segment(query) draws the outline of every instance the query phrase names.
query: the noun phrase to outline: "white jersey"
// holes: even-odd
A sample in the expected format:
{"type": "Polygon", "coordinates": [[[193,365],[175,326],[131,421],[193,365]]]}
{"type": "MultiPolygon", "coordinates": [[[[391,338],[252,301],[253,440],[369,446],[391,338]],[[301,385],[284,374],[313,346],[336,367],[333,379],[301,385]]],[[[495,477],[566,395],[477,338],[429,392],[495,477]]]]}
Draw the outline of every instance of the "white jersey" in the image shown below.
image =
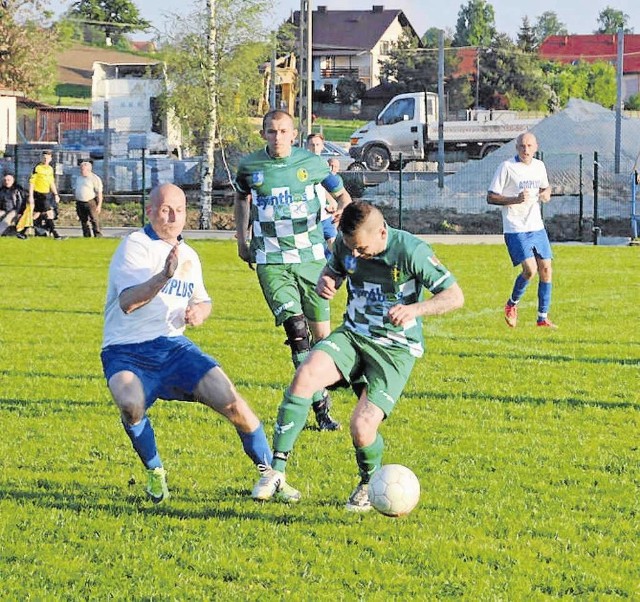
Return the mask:
{"type": "Polygon", "coordinates": [[[532,232],[544,229],[540,208],[539,191],[549,186],[546,168],[543,162],[534,158],[528,165],[519,160],[519,156],[502,162],[496,171],[488,191],[505,196],[517,196],[522,190],[530,190],[530,200],[520,204],[501,206],[504,233],[532,232]]]}
{"type": "Polygon", "coordinates": [[[203,282],[201,263],[196,252],[184,242],[180,243],[178,253],[178,266],[173,276],[151,301],[128,315],[123,312],[119,304],[119,296],[124,290],[145,282],[162,271],[172,245],[158,238],[150,225],[131,234],[122,241],[114,254],[110,264],[104,324],[103,348],[110,345],[138,343],[162,337],[171,337],[183,334],[185,327],[184,315],[187,305],[211,301],[203,282]]]}

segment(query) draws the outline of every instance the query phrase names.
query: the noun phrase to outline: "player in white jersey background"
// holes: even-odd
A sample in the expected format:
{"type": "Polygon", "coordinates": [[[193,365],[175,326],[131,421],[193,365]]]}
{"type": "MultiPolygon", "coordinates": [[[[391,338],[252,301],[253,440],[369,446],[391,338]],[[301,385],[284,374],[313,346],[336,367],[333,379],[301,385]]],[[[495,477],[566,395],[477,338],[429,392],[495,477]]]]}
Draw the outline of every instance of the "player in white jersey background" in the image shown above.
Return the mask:
{"type": "Polygon", "coordinates": [[[550,201],[551,191],[545,166],[543,162],[535,158],[538,147],[535,135],[527,131],[516,138],[517,155],[501,163],[495,173],[487,194],[487,203],[501,207],[505,242],[513,265],[521,267],[521,272],[515,280],[512,292],[504,308],[506,322],[509,327],[516,328],[518,315],[517,306],[534,276],[538,273],[538,310],[536,323],[538,327],[555,328],[555,324],[548,318],[552,292],[552,253],[549,240],[542,218],[540,203],[550,201]]]}

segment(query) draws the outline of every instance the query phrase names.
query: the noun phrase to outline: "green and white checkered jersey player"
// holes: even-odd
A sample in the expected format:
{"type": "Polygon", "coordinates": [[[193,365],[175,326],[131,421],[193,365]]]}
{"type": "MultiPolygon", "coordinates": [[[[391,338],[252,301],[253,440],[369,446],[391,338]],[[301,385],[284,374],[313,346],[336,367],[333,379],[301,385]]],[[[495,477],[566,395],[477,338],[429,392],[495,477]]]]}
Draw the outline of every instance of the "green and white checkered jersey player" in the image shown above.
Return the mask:
{"type": "MultiPolygon", "coordinates": [[[[346,510],[359,512],[371,509],[367,493],[370,478],[382,464],[384,441],[377,427],[393,413],[418,357],[424,353],[421,322],[424,316],[442,315],[463,306],[464,296],[453,275],[438,261],[429,245],[411,234],[388,227],[381,212],[367,201],[355,200],[344,207],[340,220],[340,232],[335,242],[332,257],[318,280],[316,291],[323,299],[332,300],[346,280],[348,291],[347,307],[343,323],[324,339],[317,343],[299,367],[283,396],[274,430],[272,472],[261,477],[251,493],[254,498],[262,500],[271,499],[286,480],[286,467],[297,438],[302,434],[313,393],[321,388],[350,384],[358,400],[349,421],[350,433],[360,480],[345,504],[346,510]],[[423,297],[426,288],[433,294],[423,297]]],[[[318,457],[326,463],[326,453],[318,457]]]]}
{"type": "Polygon", "coordinates": [[[320,221],[321,205],[326,202],[323,186],[332,193],[338,192],[344,188],[341,178],[332,174],[325,160],[301,148],[292,148],[290,155],[283,157],[271,157],[266,148],[249,155],[242,159],[238,168],[235,184],[240,193],[251,195],[250,224],[252,228],[251,254],[256,264],[282,264],[303,263],[324,259],[324,238],[320,221]]]}
{"type": "Polygon", "coordinates": [[[378,255],[365,259],[356,258],[345,244],[340,233],[335,241],[333,253],[327,267],[338,276],[347,278],[348,292],[347,308],[344,317],[344,325],[347,329],[370,338],[378,344],[387,347],[403,348],[416,357],[422,357],[424,350],[421,317],[395,327],[388,318],[389,309],[398,304],[408,305],[420,301],[425,288],[434,294],[446,289],[456,281],[453,275],[438,260],[429,244],[404,231],[387,227],[388,236],[386,249],[378,255]]]}

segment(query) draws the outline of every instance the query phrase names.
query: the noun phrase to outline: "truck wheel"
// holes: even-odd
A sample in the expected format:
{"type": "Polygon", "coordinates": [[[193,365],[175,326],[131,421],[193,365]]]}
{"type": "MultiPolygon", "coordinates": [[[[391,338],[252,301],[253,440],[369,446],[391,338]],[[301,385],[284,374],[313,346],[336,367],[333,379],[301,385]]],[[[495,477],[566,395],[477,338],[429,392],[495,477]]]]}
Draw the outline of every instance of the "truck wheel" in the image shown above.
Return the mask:
{"type": "Polygon", "coordinates": [[[362,171],[366,170],[366,166],[362,163],[357,161],[352,163],[347,167],[347,171],[362,171]]]}
{"type": "Polygon", "coordinates": [[[379,146],[372,146],[364,152],[363,160],[367,168],[373,171],[383,171],[389,168],[390,162],[390,154],[386,148],[379,146]]]}
{"type": "Polygon", "coordinates": [[[480,158],[483,158],[495,151],[499,149],[502,146],[498,144],[488,144],[482,148],[480,155],[480,158]]]}

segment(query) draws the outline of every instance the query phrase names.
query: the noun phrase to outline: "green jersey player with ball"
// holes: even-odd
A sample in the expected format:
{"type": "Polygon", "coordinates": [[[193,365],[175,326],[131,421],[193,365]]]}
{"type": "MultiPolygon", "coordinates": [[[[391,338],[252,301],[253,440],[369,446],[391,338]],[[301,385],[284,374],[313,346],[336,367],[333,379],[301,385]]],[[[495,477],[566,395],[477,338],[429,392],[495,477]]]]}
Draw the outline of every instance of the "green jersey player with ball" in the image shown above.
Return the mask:
{"type": "Polygon", "coordinates": [[[316,291],[324,299],[332,299],[343,282],[347,281],[348,299],[343,323],[326,338],[317,343],[296,374],[280,405],[274,439],[273,471],[270,475],[263,474],[253,490],[253,497],[262,500],[272,498],[285,483],[285,469],[289,454],[304,425],[313,392],[320,388],[343,384],[351,384],[359,399],[349,422],[360,481],[346,503],[347,510],[365,511],[371,508],[368,496],[368,484],[372,475],[382,464],[383,442],[377,428],[394,410],[417,359],[423,355],[422,317],[443,314],[461,307],[464,301],[463,293],[452,274],[438,261],[429,245],[411,234],[389,227],[378,209],[363,201],[354,201],[343,210],[332,256],[319,278],[316,291]],[[424,288],[432,295],[423,300],[424,288]]]}

